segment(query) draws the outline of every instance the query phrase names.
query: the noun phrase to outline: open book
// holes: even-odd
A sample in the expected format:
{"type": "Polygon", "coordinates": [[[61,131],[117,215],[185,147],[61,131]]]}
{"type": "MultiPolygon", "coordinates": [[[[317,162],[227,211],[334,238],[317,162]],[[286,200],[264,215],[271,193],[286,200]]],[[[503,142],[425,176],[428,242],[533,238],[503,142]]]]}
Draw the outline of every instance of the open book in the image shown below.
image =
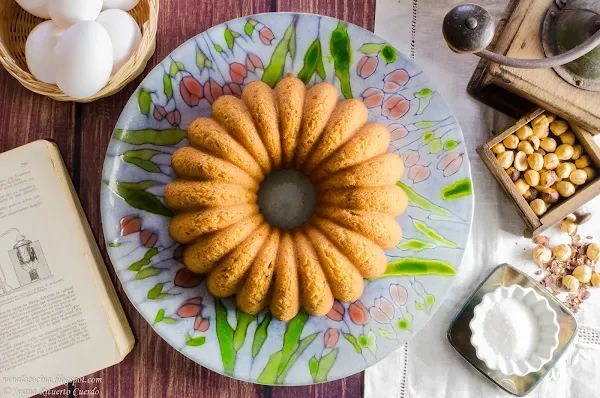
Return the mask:
{"type": "Polygon", "coordinates": [[[52,142],[41,140],[4,153],[0,154],[0,397],[30,396],[120,362],[133,349],[134,337],[122,309],[97,245],[58,149],[52,142]]]}

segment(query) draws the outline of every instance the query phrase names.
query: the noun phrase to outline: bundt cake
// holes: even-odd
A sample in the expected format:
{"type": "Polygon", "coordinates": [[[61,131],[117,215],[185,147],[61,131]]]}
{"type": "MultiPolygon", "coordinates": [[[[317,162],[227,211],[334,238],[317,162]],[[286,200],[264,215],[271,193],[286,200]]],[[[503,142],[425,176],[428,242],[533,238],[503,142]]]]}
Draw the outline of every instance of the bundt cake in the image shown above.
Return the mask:
{"type": "Polygon", "coordinates": [[[252,82],[245,87],[240,98],[228,95],[220,97],[212,105],[212,117],[193,120],[188,129],[189,146],[178,149],[172,157],[172,167],[178,178],[165,187],[165,203],[176,212],[170,223],[169,230],[173,240],[186,245],[182,261],[191,272],[207,274],[206,283],[209,293],[218,298],[236,295],[237,308],[246,313],[255,314],[268,307],[274,317],[283,321],[292,319],[302,307],[310,315],[321,316],[329,312],[335,300],[354,301],[360,297],[364,288],[363,278],[376,278],[385,272],[387,261],[383,250],[392,248],[401,241],[402,231],[394,218],[404,212],[408,203],[406,193],[395,184],[403,176],[404,168],[401,158],[387,151],[391,135],[386,127],[377,123],[368,123],[368,110],[361,101],[353,99],[341,100],[337,89],[329,83],[319,83],[307,89],[300,79],[288,75],[273,88],[260,81],[252,82]],[[281,168],[293,168],[307,175],[316,188],[316,212],[308,222],[290,230],[276,228],[265,221],[256,203],[259,186],[268,173],[281,168]]]}

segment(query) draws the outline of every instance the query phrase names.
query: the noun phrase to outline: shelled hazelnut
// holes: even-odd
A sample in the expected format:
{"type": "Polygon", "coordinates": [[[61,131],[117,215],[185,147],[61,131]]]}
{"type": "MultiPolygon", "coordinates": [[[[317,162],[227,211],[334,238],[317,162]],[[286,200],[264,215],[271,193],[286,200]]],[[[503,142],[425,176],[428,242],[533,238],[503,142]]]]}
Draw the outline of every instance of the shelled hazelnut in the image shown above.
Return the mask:
{"type": "Polygon", "coordinates": [[[572,145],[566,144],[562,144],[556,148],[555,153],[559,160],[568,160],[572,158],[574,151],[574,149],[572,145]]]}
{"type": "Polygon", "coordinates": [[[532,145],[529,141],[522,141],[518,143],[517,149],[518,151],[522,151],[523,152],[527,155],[530,155],[534,153],[534,149],[532,145]]]}
{"type": "Polygon", "coordinates": [[[497,159],[501,166],[505,169],[507,169],[512,166],[512,165],[514,161],[514,152],[509,150],[507,150],[497,155],[497,159]]]}
{"type": "Polygon", "coordinates": [[[600,275],[597,273],[593,273],[591,279],[590,283],[591,281],[592,286],[596,287],[600,287],[600,275]]]}
{"type": "Polygon", "coordinates": [[[567,122],[558,118],[550,123],[550,130],[554,135],[559,136],[566,132],[567,131],[569,127],[567,122]]]}
{"type": "Polygon", "coordinates": [[[558,178],[556,174],[553,170],[545,170],[547,171],[543,171],[540,175],[540,184],[545,187],[550,187],[556,182],[557,182],[558,178]]]}
{"type": "Polygon", "coordinates": [[[536,171],[541,171],[544,165],[544,159],[542,155],[538,153],[533,153],[527,157],[528,164],[530,168],[536,171]]]}
{"type": "Polygon", "coordinates": [[[509,167],[506,171],[510,179],[514,182],[518,180],[521,176],[521,173],[513,167],[509,167]]]}
{"type": "Polygon", "coordinates": [[[589,283],[591,279],[592,275],[592,268],[587,265],[579,265],[574,269],[572,274],[579,282],[584,283],[589,283]]]}
{"type": "Polygon", "coordinates": [[[576,138],[573,132],[569,131],[566,132],[559,137],[562,143],[565,144],[574,145],[576,140],[576,138]]]}
{"type": "Polygon", "coordinates": [[[576,160],[583,155],[584,151],[582,145],[576,144],[578,145],[573,145],[573,153],[571,157],[571,159],[576,160]]]}
{"type": "Polygon", "coordinates": [[[503,141],[505,148],[510,149],[516,149],[519,142],[519,140],[517,136],[515,135],[508,135],[503,141]]]}
{"type": "Polygon", "coordinates": [[[560,162],[556,154],[552,153],[547,153],[544,157],[544,168],[548,170],[552,170],[556,168],[559,164],[560,162]]]}
{"type": "Polygon", "coordinates": [[[560,222],[560,229],[570,235],[574,235],[577,230],[577,227],[572,219],[566,218],[560,222]]]}
{"type": "Polygon", "coordinates": [[[542,191],[541,195],[541,199],[545,202],[549,204],[552,204],[557,202],[559,198],[559,194],[557,190],[553,188],[547,188],[542,191]]]}
{"type": "Polygon", "coordinates": [[[562,283],[565,288],[572,292],[577,291],[579,288],[579,284],[580,284],[578,279],[571,275],[565,275],[562,279],[562,283]]]}
{"type": "Polygon", "coordinates": [[[555,169],[556,175],[557,173],[558,178],[564,179],[569,178],[571,172],[575,170],[575,166],[570,163],[562,163],[555,169]]]}
{"type": "Polygon", "coordinates": [[[518,139],[522,141],[526,140],[533,135],[533,131],[531,127],[528,125],[524,125],[517,130],[516,135],[518,139]]]}
{"type": "Polygon", "coordinates": [[[541,266],[546,264],[551,261],[552,254],[551,250],[547,247],[542,245],[537,245],[533,250],[533,258],[536,263],[541,266]]]}
{"type": "Polygon", "coordinates": [[[514,162],[514,166],[517,170],[522,172],[528,169],[528,167],[527,156],[525,152],[521,151],[520,151],[516,153],[514,162]]]}
{"type": "Polygon", "coordinates": [[[526,193],[529,188],[529,184],[523,179],[521,178],[516,181],[515,180],[515,185],[518,191],[523,195],[526,193]]]}
{"type": "Polygon", "coordinates": [[[587,181],[591,181],[592,180],[596,177],[596,170],[590,167],[586,167],[582,169],[586,174],[587,176],[587,181]]]}
{"type": "Polygon", "coordinates": [[[556,246],[555,246],[553,250],[552,251],[553,256],[559,261],[563,261],[563,262],[570,258],[572,254],[572,251],[570,246],[566,244],[560,244],[556,246]]]}
{"type": "Polygon", "coordinates": [[[556,188],[559,194],[563,197],[567,198],[571,196],[575,193],[575,187],[572,183],[565,181],[559,181],[556,188]]]}
{"type": "Polygon", "coordinates": [[[530,202],[538,198],[539,194],[539,191],[533,187],[530,187],[525,193],[523,196],[528,202],[530,202]]]}
{"type": "Polygon", "coordinates": [[[589,156],[585,155],[582,155],[581,157],[576,160],[575,161],[575,166],[579,169],[583,169],[589,166],[591,162],[589,156]]]}
{"type": "Polygon", "coordinates": [[[524,174],[524,178],[527,183],[531,186],[534,187],[540,184],[540,176],[539,172],[532,169],[528,169],[524,174]]]}
{"type": "Polygon", "coordinates": [[[506,151],[506,150],[505,146],[501,143],[499,143],[495,145],[491,148],[492,153],[499,154],[506,151]]]}
{"type": "Polygon", "coordinates": [[[553,152],[557,149],[557,144],[555,139],[550,137],[546,137],[542,139],[540,143],[540,147],[547,152],[553,152]]]}
{"type": "Polygon", "coordinates": [[[569,179],[573,184],[578,185],[582,185],[586,182],[587,176],[586,172],[584,170],[578,169],[576,170],[575,170],[570,174],[569,179]]]}
{"type": "Polygon", "coordinates": [[[545,202],[541,199],[534,199],[530,204],[530,206],[533,211],[537,216],[541,216],[546,213],[546,212],[548,208],[546,202],[545,202]]]}
{"type": "Polygon", "coordinates": [[[594,262],[600,260],[600,246],[596,243],[592,243],[587,247],[586,254],[587,258],[594,262]]]}

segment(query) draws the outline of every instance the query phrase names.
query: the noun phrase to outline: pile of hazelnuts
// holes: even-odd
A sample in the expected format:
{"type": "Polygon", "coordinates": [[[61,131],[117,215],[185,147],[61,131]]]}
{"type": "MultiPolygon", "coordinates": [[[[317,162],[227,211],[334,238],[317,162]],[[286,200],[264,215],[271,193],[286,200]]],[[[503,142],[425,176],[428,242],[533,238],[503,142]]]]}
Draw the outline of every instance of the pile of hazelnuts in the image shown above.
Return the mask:
{"type": "Polygon", "coordinates": [[[519,128],[515,133],[508,136],[500,143],[494,145],[491,149],[500,164],[506,171],[518,190],[529,203],[530,207],[537,216],[541,216],[547,212],[549,208],[561,198],[571,197],[579,187],[594,179],[596,175],[589,156],[585,154],[582,146],[578,144],[574,133],[570,130],[568,122],[558,118],[553,114],[546,112],[533,119],[530,123],[519,128]]]}

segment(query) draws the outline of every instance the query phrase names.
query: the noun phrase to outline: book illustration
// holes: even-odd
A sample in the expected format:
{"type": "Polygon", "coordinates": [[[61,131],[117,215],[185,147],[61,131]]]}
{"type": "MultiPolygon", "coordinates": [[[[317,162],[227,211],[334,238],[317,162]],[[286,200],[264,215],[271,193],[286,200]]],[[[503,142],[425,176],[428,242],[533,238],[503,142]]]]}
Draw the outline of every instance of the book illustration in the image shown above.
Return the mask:
{"type": "Polygon", "coordinates": [[[0,257],[0,295],[27,285],[34,282],[52,275],[44,255],[40,242],[29,240],[15,228],[11,228],[0,235],[0,255],[5,249],[8,238],[3,240],[3,238],[11,235],[16,236],[14,244],[8,245],[8,249],[7,253],[10,260],[11,267],[0,257]],[[13,282],[9,282],[17,280],[18,286],[13,282]]]}

